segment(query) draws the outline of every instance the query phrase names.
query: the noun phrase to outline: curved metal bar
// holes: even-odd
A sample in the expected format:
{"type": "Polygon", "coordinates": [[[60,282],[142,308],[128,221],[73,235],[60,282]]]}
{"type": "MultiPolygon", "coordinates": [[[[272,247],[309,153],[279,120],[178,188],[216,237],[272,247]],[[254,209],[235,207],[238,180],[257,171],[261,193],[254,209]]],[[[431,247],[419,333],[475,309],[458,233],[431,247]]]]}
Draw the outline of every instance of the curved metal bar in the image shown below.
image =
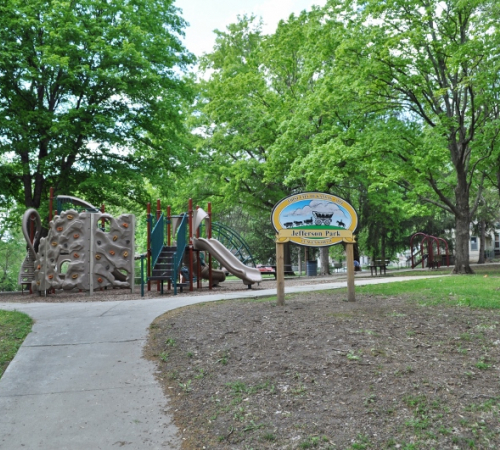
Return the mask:
{"type": "MultiPolygon", "coordinates": [[[[411,260],[411,265],[412,269],[416,267],[416,265],[414,262],[413,243],[413,239],[417,236],[421,235],[422,236],[427,237],[428,235],[422,232],[417,232],[412,235],[410,239],[411,260]]],[[[421,249],[422,262],[423,264],[423,253],[422,242],[420,245],[421,249]]]]}
{"type": "Polygon", "coordinates": [[[23,215],[22,222],[22,231],[28,245],[29,251],[31,252],[31,256],[34,260],[36,257],[37,249],[41,236],[42,225],[41,224],[41,218],[37,210],[33,208],[29,208],[23,215]],[[31,220],[35,222],[35,232],[33,238],[33,242],[30,234],[30,229],[29,225],[30,221],[31,220]]]}
{"type": "Polygon", "coordinates": [[[57,207],[57,213],[60,214],[61,212],[60,208],[65,202],[70,203],[75,206],[80,206],[84,208],[90,212],[100,212],[100,209],[96,207],[82,199],[75,197],[67,195],[60,195],[56,197],[57,207]]]}
{"type": "Polygon", "coordinates": [[[217,234],[219,241],[221,236],[228,241],[228,245],[225,245],[243,264],[256,267],[255,261],[248,245],[244,239],[234,230],[228,226],[218,222],[212,222],[212,231],[217,234]]]}

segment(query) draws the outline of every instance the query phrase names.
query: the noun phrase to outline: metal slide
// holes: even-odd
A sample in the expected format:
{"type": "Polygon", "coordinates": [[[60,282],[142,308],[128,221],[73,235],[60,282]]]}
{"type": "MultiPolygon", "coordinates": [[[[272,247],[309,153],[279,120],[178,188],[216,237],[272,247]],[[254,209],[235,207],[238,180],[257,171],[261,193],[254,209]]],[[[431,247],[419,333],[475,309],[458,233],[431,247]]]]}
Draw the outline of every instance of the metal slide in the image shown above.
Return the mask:
{"type": "Polygon", "coordinates": [[[211,239],[197,238],[193,237],[194,248],[197,249],[207,251],[229,272],[242,279],[244,284],[249,285],[261,282],[262,278],[261,272],[257,269],[245,265],[228,249],[216,239],[211,239]]]}

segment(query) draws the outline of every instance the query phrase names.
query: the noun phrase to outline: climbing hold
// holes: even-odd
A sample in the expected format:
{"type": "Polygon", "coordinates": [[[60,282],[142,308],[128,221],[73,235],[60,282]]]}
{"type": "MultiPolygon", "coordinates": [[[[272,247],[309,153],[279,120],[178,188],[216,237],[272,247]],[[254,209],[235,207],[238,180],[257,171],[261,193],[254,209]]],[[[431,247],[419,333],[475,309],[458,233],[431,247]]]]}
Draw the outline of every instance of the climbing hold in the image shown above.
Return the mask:
{"type": "Polygon", "coordinates": [[[49,276],[48,274],[48,277],[51,281],[53,279],[53,275],[51,273],[49,276]]]}
{"type": "Polygon", "coordinates": [[[75,234],[73,235],[74,239],[77,239],[81,236],[79,234],[75,234]]]}
{"type": "Polygon", "coordinates": [[[75,217],[72,215],[68,214],[67,217],[68,220],[71,220],[75,217]]]}
{"type": "Polygon", "coordinates": [[[126,257],[124,258],[128,257],[128,251],[126,251],[123,253],[123,257],[126,257]]]}
{"type": "Polygon", "coordinates": [[[52,242],[51,245],[55,247],[56,246],[59,244],[56,242],[52,242]]]}
{"type": "Polygon", "coordinates": [[[41,269],[41,265],[38,265],[37,268],[37,270],[40,270],[41,269]]]}
{"type": "Polygon", "coordinates": [[[102,283],[103,281],[103,279],[99,277],[98,280],[97,278],[98,283],[102,283]]]}
{"type": "Polygon", "coordinates": [[[101,259],[101,255],[97,254],[95,255],[95,259],[100,260],[101,259]]]}
{"type": "Polygon", "coordinates": [[[78,258],[81,256],[79,254],[75,252],[74,255],[73,253],[74,258],[78,258]]]}
{"type": "Polygon", "coordinates": [[[109,252],[111,256],[114,256],[115,255],[115,251],[114,250],[110,250],[109,252]]]}
{"type": "Polygon", "coordinates": [[[63,227],[57,227],[57,231],[62,232],[63,231],[63,227]]]}
{"type": "Polygon", "coordinates": [[[73,274],[72,277],[74,279],[78,278],[78,274],[73,274]]]}
{"type": "Polygon", "coordinates": [[[121,225],[125,228],[128,228],[129,224],[128,223],[124,223],[121,225]]]}
{"type": "Polygon", "coordinates": [[[114,240],[112,241],[116,241],[118,238],[117,234],[116,236],[115,234],[112,239],[114,240]]]}

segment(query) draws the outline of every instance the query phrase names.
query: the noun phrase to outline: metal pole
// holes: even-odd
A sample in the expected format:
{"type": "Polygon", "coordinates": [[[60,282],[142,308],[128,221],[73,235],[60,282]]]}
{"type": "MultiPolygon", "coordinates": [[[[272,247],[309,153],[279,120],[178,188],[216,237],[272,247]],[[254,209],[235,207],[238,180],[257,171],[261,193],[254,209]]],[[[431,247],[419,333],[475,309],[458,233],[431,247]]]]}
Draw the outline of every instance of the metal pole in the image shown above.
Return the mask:
{"type": "MultiPolygon", "coordinates": [[[[169,204],[167,207],[167,246],[170,247],[171,245],[171,207],[169,204]]],[[[171,290],[171,279],[169,279],[168,282],[168,290],[171,290]]]]}
{"type": "MultiPolygon", "coordinates": [[[[156,218],[157,222],[160,218],[161,214],[161,210],[160,199],[157,199],[157,203],[156,218]]],[[[161,284],[160,280],[157,280],[157,291],[160,291],[160,284],[161,284]]]]}
{"type": "Polygon", "coordinates": [[[141,297],[144,297],[144,255],[141,255],[141,260],[140,258],[141,264],[141,297]]]}
{"type": "Polygon", "coordinates": [[[90,222],[89,245],[89,253],[88,251],[89,257],[89,295],[92,296],[94,292],[94,274],[95,252],[94,242],[96,222],[95,221],[95,214],[90,214],[90,222]]]}
{"type": "Polygon", "coordinates": [[[193,239],[192,241],[193,235],[193,203],[191,197],[188,202],[188,213],[189,235],[189,242],[188,246],[189,258],[189,290],[193,292],[193,277],[194,273],[193,260],[193,239]]]}
{"type": "MultiPolygon", "coordinates": [[[[207,234],[207,239],[209,240],[211,239],[212,225],[212,219],[211,202],[209,202],[208,205],[208,213],[207,234]]],[[[208,255],[209,279],[209,290],[212,290],[213,283],[212,274],[212,256],[209,251],[208,255]]]]}
{"type": "Polygon", "coordinates": [[[49,222],[52,221],[53,215],[53,201],[54,189],[52,186],[49,191],[50,192],[49,197],[49,222]]]}
{"type": "Polygon", "coordinates": [[[151,203],[147,203],[147,274],[148,282],[147,280],[148,287],[148,291],[152,290],[151,289],[151,282],[149,278],[151,274],[151,203]]]}
{"type": "MultiPolygon", "coordinates": [[[[198,289],[202,288],[201,277],[201,265],[200,252],[198,249],[196,253],[197,255],[197,262],[196,266],[197,278],[197,289],[198,289]]],[[[199,240],[200,234],[200,228],[199,226],[196,230],[196,238],[198,238],[199,240]]],[[[197,211],[199,209],[199,205],[197,205],[196,207],[197,211]]]]}

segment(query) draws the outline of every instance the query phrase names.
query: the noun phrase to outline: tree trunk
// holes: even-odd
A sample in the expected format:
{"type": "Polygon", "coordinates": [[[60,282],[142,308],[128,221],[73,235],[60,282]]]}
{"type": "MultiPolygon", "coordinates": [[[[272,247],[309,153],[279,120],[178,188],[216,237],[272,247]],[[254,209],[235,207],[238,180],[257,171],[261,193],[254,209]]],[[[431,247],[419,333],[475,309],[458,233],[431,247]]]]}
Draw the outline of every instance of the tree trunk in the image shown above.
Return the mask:
{"type": "Polygon", "coordinates": [[[293,273],[292,266],[291,255],[290,246],[290,242],[288,242],[284,244],[284,267],[285,273],[293,273]]]}
{"type": "Polygon", "coordinates": [[[359,244],[356,242],[354,245],[354,259],[359,262],[361,263],[360,255],[359,244]]]}
{"type": "Polygon", "coordinates": [[[466,214],[456,215],[455,220],[455,267],[452,273],[459,274],[469,274],[474,273],[470,266],[469,258],[470,224],[468,212],[468,205],[467,203],[466,214]]]}
{"type": "Polygon", "coordinates": [[[386,233],[385,228],[382,229],[381,244],[381,260],[382,264],[385,264],[386,257],[385,253],[386,237],[386,233]]]}
{"type": "Polygon", "coordinates": [[[479,248],[479,257],[477,263],[480,264],[484,264],[485,262],[486,239],[486,225],[484,220],[479,221],[479,233],[480,237],[479,248]]]}
{"type": "Polygon", "coordinates": [[[329,247],[320,247],[320,262],[321,268],[320,275],[330,275],[329,254],[329,247]]]}

